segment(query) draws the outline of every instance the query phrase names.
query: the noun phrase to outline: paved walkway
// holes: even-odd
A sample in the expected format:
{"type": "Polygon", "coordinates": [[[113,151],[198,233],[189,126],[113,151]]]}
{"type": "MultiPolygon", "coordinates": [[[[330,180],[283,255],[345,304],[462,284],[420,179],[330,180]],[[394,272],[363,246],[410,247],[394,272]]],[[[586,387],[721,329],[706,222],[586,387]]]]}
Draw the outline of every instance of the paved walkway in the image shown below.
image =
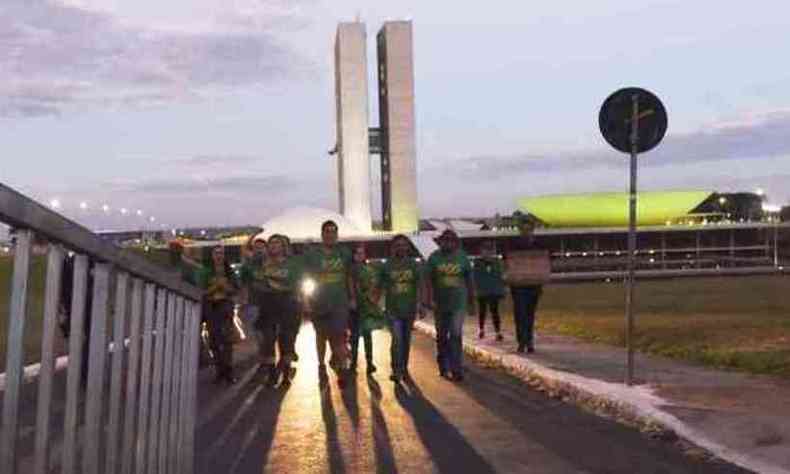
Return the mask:
{"type": "MultiPolygon", "coordinates": [[[[664,358],[637,354],[635,361],[637,382],[642,386],[631,389],[624,386],[626,352],[621,349],[586,343],[570,337],[539,334],[536,342],[537,352],[529,355],[515,354],[514,334],[506,333],[506,341],[496,342],[491,334],[484,340],[477,339],[477,323],[470,318],[465,327],[465,341],[468,349],[481,350],[510,365],[543,375],[548,379],[561,381],[620,403],[633,404],[639,414],[649,413],[655,419],[669,422],[678,433],[732,461],[762,472],[790,473],[790,380],[703,368],[664,358]]],[[[433,323],[426,319],[421,327],[429,333],[433,323]]]]}
{"type": "Polygon", "coordinates": [[[375,361],[379,369],[373,378],[365,377],[363,362],[355,385],[339,391],[334,381],[326,393],[318,390],[313,327],[303,326],[298,342],[300,364],[294,384],[289,390],[263,388],[256,379],[250,344],[240,344],[239,383],[230,387],[211,386],[211,370],[201,372],[200,413],[196,464],[199,473],[276,473],[347,472],[417,473],[430,472],[467,473],[518,472],[562,473],[586,472],[631,473],[745,472],[731,465],[707,463],[687,457],[669,444],[649,439],[637,431],[548,398],[507,374],[468,363],[467,380],[460,385],[438,377],[432,339],[416,333],[411,365],[414,382],[395,387],[388,379],[388,334],[379,331],[374,339],[375,361]]]}

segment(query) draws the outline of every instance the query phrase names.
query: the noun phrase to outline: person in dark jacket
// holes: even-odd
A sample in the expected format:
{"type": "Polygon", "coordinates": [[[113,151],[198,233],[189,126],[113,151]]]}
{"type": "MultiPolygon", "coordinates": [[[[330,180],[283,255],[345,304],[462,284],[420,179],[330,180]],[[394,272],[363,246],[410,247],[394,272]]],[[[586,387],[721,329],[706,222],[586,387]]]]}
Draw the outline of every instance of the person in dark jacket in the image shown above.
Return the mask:
{"type": "MultiPolygon", "coordinates": [[[[517,351],[531,353],[535,352],[534,337],[535,312],[542,293],[542,285],[538,284],[524,285],[511,285],[510,286],[513,303],[514,320],[516,328],[518,346],[517,351]]],[[[535,241],[533,224],[525,221],[519,225],[520,236],[511,243],[505,255],[506,264],[511,258],[513,253],[523,251],[542,251],[549,252],[535,241]]]]}
{"type": "Polygon", "coordinates": [[[84,388],[87,382],[89,355],[89,338],[90,334],[93,292],[93,262],[89,263],[87,275],[85,300],[83,314],[83,327],[82,334],[73,334],[72,330],[74,281],[74,272],[75,254],[69,252],[64,261],[61,280],[61,290],[59,310],[59,325],[64,338],[77,337],[82,339],[82,346],[80,379],[84,388]]]}

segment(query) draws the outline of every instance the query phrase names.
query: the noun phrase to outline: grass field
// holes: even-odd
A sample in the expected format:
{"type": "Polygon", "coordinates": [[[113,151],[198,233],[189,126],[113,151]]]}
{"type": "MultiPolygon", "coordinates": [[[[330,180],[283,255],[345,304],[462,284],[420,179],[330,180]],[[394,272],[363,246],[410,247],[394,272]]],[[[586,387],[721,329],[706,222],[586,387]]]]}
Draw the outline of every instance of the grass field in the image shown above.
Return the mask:
{"type": "MultiPolygon", "coordinates": [[[[779,276],[757,276],[753,277],[685,278],[639,282],[636,291],[636,321],[635,348],[642,352],[661,355],[716,367],[736,369],[752,373],[790,376],[790,278],[779,276]]],[[[624,347],[624,286],[617,283],[584,283],[547,286],[537,312],[537,331],[572,336],[588,341],[624,347]]],[[[513,324],[509,302],[506,308],[505,324],[513,324]]]]}
{"type": "MultiPolygon", "coordinates": [[[[699,363],[711,366],[736,369],[754,373],[779,375],[790,378],[790,277],[774,276],[753,277],[688,278],[639,282],[636,295],[636,328],[635,347],[640,351],[699,363]]],[[[574,336],[587,341],[623,347],[624,296],[623,285],[614,283],[583,283],[547,286],[538,309],[537,327],[540,332],[574,336]]],[[[37,257],[32,260],[31,301],[25,334],[25,359],[27,363],[35,362],[40,352],[41,317],[43,308],[45,257],[37,257]]],[[[7,337],[8,299],[13,261],[9,258],[0,256],[0,373],[4,370],[7,337]]],[[[512,324],[509,303],[503,307],[505,324],[512,324]]],[[[166,264],[165,255],[147,255],[160,264],[166,264]]]]}
{"type": "MultiPolygon", "coordinates": [[[[28,317],[25,325],[24,346],[25,362],[30,363],[39,361],[42,321],[46,266],[46,257],[33,257],[31,268],[31,278],[29,282],[29,294],[28,317]]],[[[0,257],[0,372],[4,371],[5,365],[7,341],[7,333],[9,306],[9,299],[13,266],[13,258],[0,257]]]]}

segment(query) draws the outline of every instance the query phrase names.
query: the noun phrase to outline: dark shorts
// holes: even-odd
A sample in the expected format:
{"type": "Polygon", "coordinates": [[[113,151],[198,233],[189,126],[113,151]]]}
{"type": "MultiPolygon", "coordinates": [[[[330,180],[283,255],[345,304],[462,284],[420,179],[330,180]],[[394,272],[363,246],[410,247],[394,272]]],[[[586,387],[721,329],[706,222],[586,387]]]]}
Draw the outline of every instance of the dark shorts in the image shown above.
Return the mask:
{"type": "Polygon", "coordinates": [[[316,332],[324,336],[338,336],[344,334],[349,326],[350,313],[348,308],[344,306],[338,306],[321,310],[314,313],[312,321],[316,332]]]}
{"type": "Polygon", "coordinates": [[[259,316],[256,321],[255,327],[260,330],[262,326],[269,322],[289,321],[298,319],[298,303],[295,297],[292,293],[272,293],[258,301],[259,312],[259,316]]]}

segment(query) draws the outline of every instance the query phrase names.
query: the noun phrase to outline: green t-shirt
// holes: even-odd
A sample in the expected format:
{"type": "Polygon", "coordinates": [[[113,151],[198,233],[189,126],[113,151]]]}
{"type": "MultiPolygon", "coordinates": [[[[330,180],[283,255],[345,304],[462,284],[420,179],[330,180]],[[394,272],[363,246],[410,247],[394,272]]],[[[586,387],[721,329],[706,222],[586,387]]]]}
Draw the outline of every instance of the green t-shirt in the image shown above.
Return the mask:
{"type": "Polygon", "coordinates": [[[381,284],[385,294],[387,312],[390,316],[398,318],[409,318],[415,316],[417,308],[417,290],[421,280],[421,266],[411,258],[388,260],[381,268],[381,284]]]}
{"type": "Polygon", "coordinates": [[[373,263],[364,263],[362,264],[354,264],[352,272],[355,280],[355,294],[357,301],[361,329],[366,332],[382,328],[386,326],[386,319],[377,299],[375,298],[376,294],[380,288],[380,280],[381,276],[379,266],[373,263]]]}
{"type": "Polygon", "coordinates": [[[303,276],[303,265],[298,257],[288,257],[279,262],[269,259],[263,265],[249,270],[249,280],[248,285],[250,289],[252,304],[259,305],[265,304],[265,299],[267,294],[276,293],[296,293],[301,290],[301,284],[303,276]]]}
{"type": "Polygon", "coordinates": [[[233,280],[232,275],[217,274],[213,266],[208,266],[204,265],[195,271],[195,282],[199,288],[206,290],[206,298],[211,302],[218,302],[230,299],[236,291],[236,287],[233,280]]]}
{"type": "Polygon", "coordinates": [[[444,254],[438,249],[429,258],[426,271],[432,285],[434,302],[439,312],[447,312],[466,311],[468,291],[466,282],[471,273],[471,266],[469,260],[463,251],[458,251],[448,254],[444,254]]]}
{"type": "Polygon", "coordinates": [[[338,306],[348,308],[349,304],[348,297],[348,276],[351,270],[351,252],[344,247],[336,246],[327,254],[322,246],[307,252],[305,256],[305,272],[310,274],[315,278],[316,288],[312,298],[314,309],[319,312],[327,311],[338,306]]]}
{"type": "Polygon", "coordinates": [[[478,296],[503,296],[505,289],[504,278],[503,280],[504,267],[503,262],[498,257],[481,257],[473,262],[474,278],[478,296]]]}
{"type": "Polygon", "coordinates": [[[257,253],[244,259],[241,267],[239,270],[239,279],[242,285],[246,287],[249,287],[253,280],[255,271],[259,269],[265,261],[264,255],[257,253]]]}

